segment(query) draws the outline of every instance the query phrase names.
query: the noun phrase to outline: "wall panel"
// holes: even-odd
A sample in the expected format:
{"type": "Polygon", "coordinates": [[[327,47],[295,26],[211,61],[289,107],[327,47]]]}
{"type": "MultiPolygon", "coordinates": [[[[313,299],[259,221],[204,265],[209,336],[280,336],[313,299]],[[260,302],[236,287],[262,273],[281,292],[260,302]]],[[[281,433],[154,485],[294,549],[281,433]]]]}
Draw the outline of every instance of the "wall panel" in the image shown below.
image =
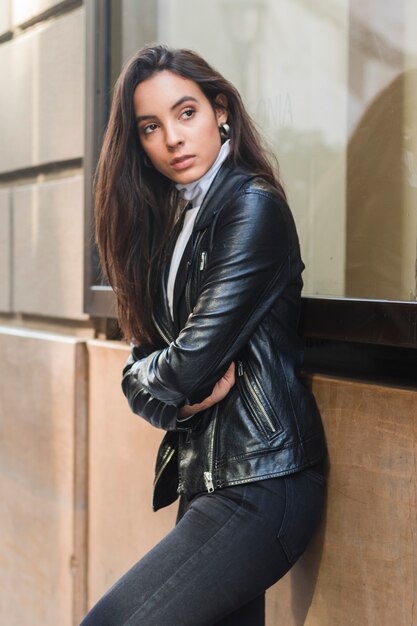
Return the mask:
{"type": "Polygon", "coordinates": [[[14,311],[20,312],[76,319],[87,319],[87,315],[83,313],[83,182],[82,175],[35,185],[23,185],[13,189],[13,253],[14,311]]]}
{"type": "Polygon", "coordinates": [[[8,150],[0,150],[0,173],[47,163],[83,157],[84,75],[84,9],[80,8],[59,18],[41,24],[13,39],[0,45],[0,72],[2,76],[2,96],[0,100],[0,118],[2,122],[2,145],[8,146],[8,150]]]}
{"type": "Polygon", "coordinates": [[[85,609],[85,487],[85,459],[82,454],[85,440],[85,354],[82,344],[68,337],[0,327],[0,468],[0,500],[3,506],[0,521],[0,623],[9,626],[72,626],[85,609]]]}
{"type": "Polygon", "coordinates": [[[269,625],[283,623],[287,626],[349,626],[354,624],[362,626],[412,626],[417,623],[417,590],[414,583],[417,575],[417,475],[416,471],[417,445],[417,391],[338,380],[327,377],[314,376],[313,388],[324,420],[330,455],[330,471],[327,499],[327,511],[319,532],[306,553],[287,576],[269,592],[269,625]]]}
{"type": "Polygon", "coordinates": [[[0,35],[1,35],[10,30],[11,24],[11,11],[10,0],[3,0],[0,4],[0,35]]]}
{"type": "Polygon", "coordinates": [[[13,26],[17,26],[37,16],[47,10],[51,9],[57,5],[61,4],[61,0],[29,0],[10,0],[12,9],[12,20],[13,26]]]}
{"type": "Polygon", "coordinates": [[[93,604],[113,582],[161,539],[174,525],[176,504],[153,514],[151,507],[153,473],[157,449],[164,432],[152,427],[142,419],[131,412],[121,389],[121,374],[130,350],[119,343],[90,340],[88,344],[90,380],[89,405],[89,501],[88,578],[89,604],[93,604]]]}
{"type": "MultiPolygon", "coordinates": [[[[416,590],[413,582],[416,578],[417,548],[416,496],[417,480],[415,461],[417,449],[417,391],[380,386],[315,375],[312,384],[324,421],[330,454],[330,467],[326,511],[320,528],[305,554],[288,575],[267,592],[268,626],[283,624],[287,626],[392,626],[411,626],[416,623],[416,590]]],[[[90,367],[90,472],[89,599],[90,605],[125,571],[166,533],[174,522],[175,507],[153,514],[150,507],[152,477],[156,450],[161,434],[139,418],[131,414],[120,388],[121,371],[129,351],[121,345],[93,341],[89,343],[90,367]]]]}

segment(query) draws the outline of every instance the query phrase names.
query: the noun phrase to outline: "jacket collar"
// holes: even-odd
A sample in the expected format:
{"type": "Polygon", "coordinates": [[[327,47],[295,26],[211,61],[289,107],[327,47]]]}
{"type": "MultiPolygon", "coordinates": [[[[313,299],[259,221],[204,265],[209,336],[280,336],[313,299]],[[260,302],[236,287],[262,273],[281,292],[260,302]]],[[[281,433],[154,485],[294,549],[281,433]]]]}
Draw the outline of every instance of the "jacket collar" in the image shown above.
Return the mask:
{"type": "Polygon", "coordinates": [[[230,153],[230,139],[228,139],[221,147],[217,156],[214,162],[207,172],[203,176],[196,180],[185,184],[179,183],[175,185],[180,194],[184,200],[191,202],[194,207],[200,207],[208,190],[215,177],[222,165],[226,160],[230,153]]]}
{"type": "Polygon", "coordinates": [[[254,177],[246,171],[240,168],[234,167],[226,162],[224,162],[215,177],[206,195],[198,212],[194,225],[193,232],[202,230],[208,226],[217,212],[221,210],[224,205],[230,198],[234,191],[241,186],[248,180],[254,177]]]}

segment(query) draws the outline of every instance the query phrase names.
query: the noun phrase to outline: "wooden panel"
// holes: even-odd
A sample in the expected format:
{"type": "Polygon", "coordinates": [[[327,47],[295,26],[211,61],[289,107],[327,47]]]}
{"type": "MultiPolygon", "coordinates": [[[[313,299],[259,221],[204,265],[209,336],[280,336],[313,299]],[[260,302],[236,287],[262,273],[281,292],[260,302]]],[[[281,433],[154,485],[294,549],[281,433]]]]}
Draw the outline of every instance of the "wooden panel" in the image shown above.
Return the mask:
{"type": "Polygon", "coordinates": [[[316,376],[312,383],[325,425],[330,457],[330,469],[326,514],[319,532],[306,552],[290,573],[268,592],[268,625],[281,624],[288,626],[392,626],[414,626],[417,622],[417,520],[416,509],[417,477],[416,471],[417,445],[417,392],[404,389],[382,387],[316,376]]]}
{"type": "Polygon", "coordinates": [[[120,386],[122,370],[129,353],[128,347],[116,342],[102,342],[93,340],[88,342],[90,369],[89,415],[89,495],[88,586],[90,606],[132,565],[168,533],[175,523],[176,505],[154,513],[151,507],[153,473],[157,449],[164,432],[150,426],[142,419],[131,412],[120,386]]]}
{"type": "MultiPolygon", "coordinates": [[[[416,591],[412,583],[416,578],[416,447],[417,393],[411,390],[384,387],[317,376],[311,381],[324,420],[330,455],[330,472],[326,511],[321,527],[307,551],[288,575],[267,592],[267,625],[284,624],[288,626],[392,626],[413,626],[417,621],[415,611],[416,591]]],[[[156,514],[151,512],[151,488],[156,450],[162,434],[131,414],[120,388],[121,371],[129,350],[117,343],[91,341],[88,346],[90,357],[90,470],[89,605],[93,604],[118,577],[169,531],[174,523],[175,505],[156,514]]]]}
{"type": "MultiPolygon", "coordinates": [[[[268,592],[268,626],[283,623],[287,626],[392,626],[413,626],[417,623],[416,602],[417,525],[416,521],[417,391],[376,386],[317,376],[311,382],[324,420],[330,455],[330,475],[325,519],[308,550],[291,572],[268,592]]],[[[0,382],[0,497],[3,504],[0,524],[0,623],[15,626],[24,624],[63,625],[76,624],[86,608],[85,541],[85,488],[86,398],[87,380],[85,346],[73,339],[15,329],[0,329],[1,376],[0,382]]],[[[171,529],[177,507],[151,513],[151,489],[156,449],[163,434],[132,414],[120,389],[120,377],[129,349],[117,343],[90,341],[88,347],[90,363],[90,449],[89,602],[90,606],[119,576],[171,529]]]]}

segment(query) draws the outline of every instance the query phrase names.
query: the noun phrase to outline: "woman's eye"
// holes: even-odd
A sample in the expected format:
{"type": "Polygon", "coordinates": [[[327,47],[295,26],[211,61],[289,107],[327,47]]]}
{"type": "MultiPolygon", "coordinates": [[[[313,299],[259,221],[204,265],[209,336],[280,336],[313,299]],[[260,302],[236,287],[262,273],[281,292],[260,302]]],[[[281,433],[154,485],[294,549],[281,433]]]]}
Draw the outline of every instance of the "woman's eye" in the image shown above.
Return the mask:
{"type": "Polygon", "coordinates": [[[190,119],[193,115],[195,111],[192,109],[186,109],[181,115],[182,118],[185,119],[190,119]]]}
{"type": "Polygon", "coordinates": [[[155,131],[157,127],[157,124],[153,123],[142,128],[142,132],[145,134],[149,134],[155,131]]]}

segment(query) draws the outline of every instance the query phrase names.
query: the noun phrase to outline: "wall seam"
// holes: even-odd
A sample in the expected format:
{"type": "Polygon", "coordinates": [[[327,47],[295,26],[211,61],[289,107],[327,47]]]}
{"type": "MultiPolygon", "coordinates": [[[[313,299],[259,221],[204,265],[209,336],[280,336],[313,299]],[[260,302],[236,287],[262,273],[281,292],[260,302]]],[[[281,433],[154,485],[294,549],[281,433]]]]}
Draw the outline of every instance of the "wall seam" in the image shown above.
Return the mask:
{"type": "Polygon", "coordinates": [[[71,12],[84,5],[83,0],[64,0],[53,7],[51,7],[14,27],[9,29],[0,35],[0,44],[8,42],[16,39],[40,24],[47,22],[71,12]]]}
{"type": "Polygon", "coordinates": [[[11,188],[10,191],[8,207],[9,211],[9,234],[8,232],[9,240],[9,309],[10,313],[14,313],[14,284],[15,280],[14,265],[14,240],[13,236],[14,232],[14,213],[13,192],[13,188],[11,188]]]}
{"type": "Polygon", "coordinates": [[[20,181],[22,179],[29,179],[35,181],[38,176],[51,176],[56,175],[58,176],[74,170],[83,170],[83,157],[76,157],[76,158],[59,161],[54,161],[50,162],[18,169],[7,172],[0,173],[0,186],[9,184],[20,181]]]}
{"type": "Polygon", "coordinates": [[[87,611],[88,597],[88,425],[89,403],[89,364],[87,342],[78,342],[75,347],[75,357],[74,366],[75,370],[74,401],[74,471],[73,478],[74,482],[73,527],[73,553],[71,557],[71,568],[73,579],[72,618],[73,625],[77,626],[87,611]]]}

